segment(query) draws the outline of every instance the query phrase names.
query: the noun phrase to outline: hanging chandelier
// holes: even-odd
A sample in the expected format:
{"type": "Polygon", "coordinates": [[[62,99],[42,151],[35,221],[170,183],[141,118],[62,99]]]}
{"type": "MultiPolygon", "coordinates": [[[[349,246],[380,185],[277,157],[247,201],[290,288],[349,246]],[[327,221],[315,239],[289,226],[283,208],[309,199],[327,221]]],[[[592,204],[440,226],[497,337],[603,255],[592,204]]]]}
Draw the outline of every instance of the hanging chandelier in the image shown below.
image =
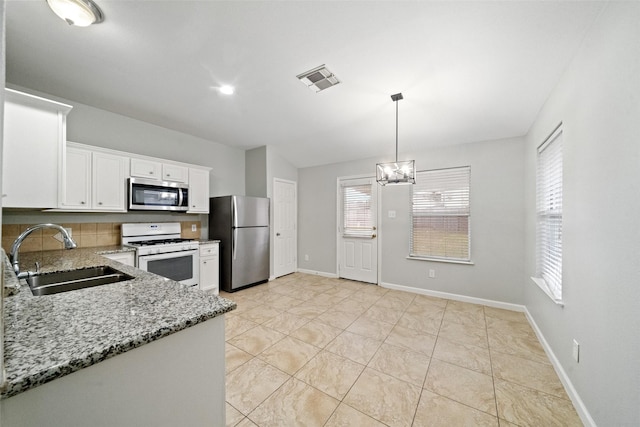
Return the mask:
{"type": "Polygon", "coordinates": [[[398,101],[403,99],[402,93],[398,93],[390,96],[391,98],[396,104],[396,151],[395,162],[378,163],[376,169],[376,180],[380,185],[395,184],[415,184],[415,160],[402,161],[398,161],[398,101]]]}

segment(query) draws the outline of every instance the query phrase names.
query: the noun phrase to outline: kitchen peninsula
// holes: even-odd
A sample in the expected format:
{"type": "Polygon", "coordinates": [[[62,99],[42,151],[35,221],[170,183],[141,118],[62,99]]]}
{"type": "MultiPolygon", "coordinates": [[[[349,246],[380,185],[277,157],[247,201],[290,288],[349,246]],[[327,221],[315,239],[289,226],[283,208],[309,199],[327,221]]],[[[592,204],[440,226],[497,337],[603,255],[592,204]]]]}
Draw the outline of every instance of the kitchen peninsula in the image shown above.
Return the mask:
{"type": "Polygon", "coordinates": [[[97,266],[110,266],[135,278],[131,280],[44,296],[33,296],[24,281],[18,282],[4,255],[4,286],[21,286],[18,293],[5,299],[5,362],[8,384],[2,392],[2,425],[6,427],[39,425],[56,426],[84,425],[101,426],[126,425],[224,425],[224,314],[236,308],[233,302],[100,256],[128,249],[114,247],[51,251],[21,254],[21,264],[28,268],[38,261],[42,272],[68,270],[97,266]]]}

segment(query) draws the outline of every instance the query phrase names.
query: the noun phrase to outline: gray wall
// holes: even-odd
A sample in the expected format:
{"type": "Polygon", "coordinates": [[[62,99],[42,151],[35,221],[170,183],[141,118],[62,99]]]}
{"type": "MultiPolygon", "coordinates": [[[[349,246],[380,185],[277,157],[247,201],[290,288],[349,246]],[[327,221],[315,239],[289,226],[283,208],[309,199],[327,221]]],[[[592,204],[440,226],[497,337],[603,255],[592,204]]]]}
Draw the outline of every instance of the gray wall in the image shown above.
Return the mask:
{"type": "Polygon", "coordinates": [[[245,179],[246,195],[248,196],[261,197],[267,197],[267,147],[265,146],[245,151],[245,167],[246,173],[245,179]]]}
{"type": "MultiPolygon", "coordinates": [[[[71,141],[128,152],[211,167],[210,178],[210,196],[245,193],[245,151],[237,149],[103,110],[41,92],[7,83],[8,87],[63,102],[74,106],[67,118],[67,139],[71,141]]],[[[179,216],[159,213],[129,214],[114,214],[84,213],[74,214],[6,211],[3,220],[7,223],[27,223],[51,220],[62,222],[171,221],[181,218],[185,220],[201,218],[203,226],[202,237],[206,236],[207,220],[205,216],[183,214],[179,216]]]]}
{"type": "Polygon", "coordinates": [[[572,63],[548,100],[526,138],[526,265],[523,279],[526,305],[598,426],[640,426],[640,264],[640,44],[640,4],[636,2],[610,2],[594,25],[572,63]],[[564,128],[563,296],[565,307],[556,306],[529,278],[535,271],[535,166],[536,148],[561,120],[564,128]],[[576,364],[571,355],[574,337],[581,345],[580,362],[576,364]]]}
{"type": "Polygon", "coordinates": [[[7,83],[8,87],[56,100],[72,105],[73,107],[67,118],[67,140],[75,142],[139,154],[211,167],[210,182],[210,195],[244,194],[245,188],[244,166],[245,158],[244,150],[232,148],[224,145],[175,131],[125,116],[69,100],[7,83]]]}
{"type": "MultiPolygon", "coordinates": [[[[409,210],[410,187],[406,186],[388,186],[380,188],[381,217],[378,222],[379,246],[382,252],[381,283],[449,293],[510,303],[523,303],[522,282],[524,252],[523,241],[524,198],[522,192],[524,175],[522,169],[524,150],[524,139],[516,139],[482,142],[435,149],[413,154],[399,155],[403,159],[415,158],[417,170],[433,169],[471,165],[471,252],[474,265],[408,260],[410,231],[409,210]],[[436,269],[436,278],[428,278],[428,269],[436,269]],[[396,210],[396,219],[388,218],[388,210],[396,210]]],[[[310,168],[299,169],[299,233],[298,264],[299,268],[332,274],[336,274],[337,216],[337,177],[365,174],[373,175],[378,158],[310,168]],[[309,255],[309,261],[304,261],[304,255],[309,255]]]]}

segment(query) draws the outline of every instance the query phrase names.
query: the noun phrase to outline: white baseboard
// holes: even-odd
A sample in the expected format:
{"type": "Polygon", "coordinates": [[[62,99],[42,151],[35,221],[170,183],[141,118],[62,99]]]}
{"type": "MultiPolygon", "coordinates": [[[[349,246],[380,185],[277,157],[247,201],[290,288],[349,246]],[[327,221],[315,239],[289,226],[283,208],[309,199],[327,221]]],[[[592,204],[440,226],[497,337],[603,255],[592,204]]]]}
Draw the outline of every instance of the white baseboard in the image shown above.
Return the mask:
{"type": "Polygon", "coordinates": [[[598,427],[588,411],[584,403],[577,392],[565,371],[549,345],[545,338],[529,311],[525,308],[525,314],[538,339],[543,347],[557,374],[576,410],[581,420],[586,427],[598,427]]]}
{"type": "Polygon", "coordinates": [[[298,268],[297,271],[298,272],[307,274],[323,276],[323,277],[336,278],[338,277],[337,274],[333,273],[322,272],[318,271],[303,269],[298,268]]]}
{"type": "Polygon", "coordinates": [[[434,297],[448,299],[476,304],[480,304],[492,307],[497,308],[520,312],[526,312],[525,306],[517,304],[508,303],[462,295],[443,292],[423,289],[388,283],[383,282],[379,285],[385,288],[399,290],[434,297]]]}

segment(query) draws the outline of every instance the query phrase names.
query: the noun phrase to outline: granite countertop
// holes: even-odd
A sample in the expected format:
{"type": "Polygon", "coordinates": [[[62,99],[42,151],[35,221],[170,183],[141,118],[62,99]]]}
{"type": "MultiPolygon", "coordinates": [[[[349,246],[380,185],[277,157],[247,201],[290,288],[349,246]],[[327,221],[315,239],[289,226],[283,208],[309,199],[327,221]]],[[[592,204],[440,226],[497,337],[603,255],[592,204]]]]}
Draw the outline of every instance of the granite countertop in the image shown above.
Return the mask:
{"type": "Polygon", "coordinates": [[[25,281],[17,279],[4,253],[4,285],[19,287],[20,291],[4,298],[5,344],[4,352],[7,385],[0,395],[2,399],[10,397],[50,381],[223,314],[236,308],[234,302],[179,283],[100,256],[102,254],[125,252],[134,249],[119,246],[115,247],[90,248],[24,253],[20,255],[21,266],[26,269],[38,261],[42,272],[68,270],[101,265],[108,265],[134,277],[132,280],[44,296],[33,296],[25,281]]]}
{"type": "Polygon", "coordinates": [[[199,239],[198,241],[200,245],[210,244],[215,243],[220,243],[220,240],[215,240],[203,239],[199,239]]]}

